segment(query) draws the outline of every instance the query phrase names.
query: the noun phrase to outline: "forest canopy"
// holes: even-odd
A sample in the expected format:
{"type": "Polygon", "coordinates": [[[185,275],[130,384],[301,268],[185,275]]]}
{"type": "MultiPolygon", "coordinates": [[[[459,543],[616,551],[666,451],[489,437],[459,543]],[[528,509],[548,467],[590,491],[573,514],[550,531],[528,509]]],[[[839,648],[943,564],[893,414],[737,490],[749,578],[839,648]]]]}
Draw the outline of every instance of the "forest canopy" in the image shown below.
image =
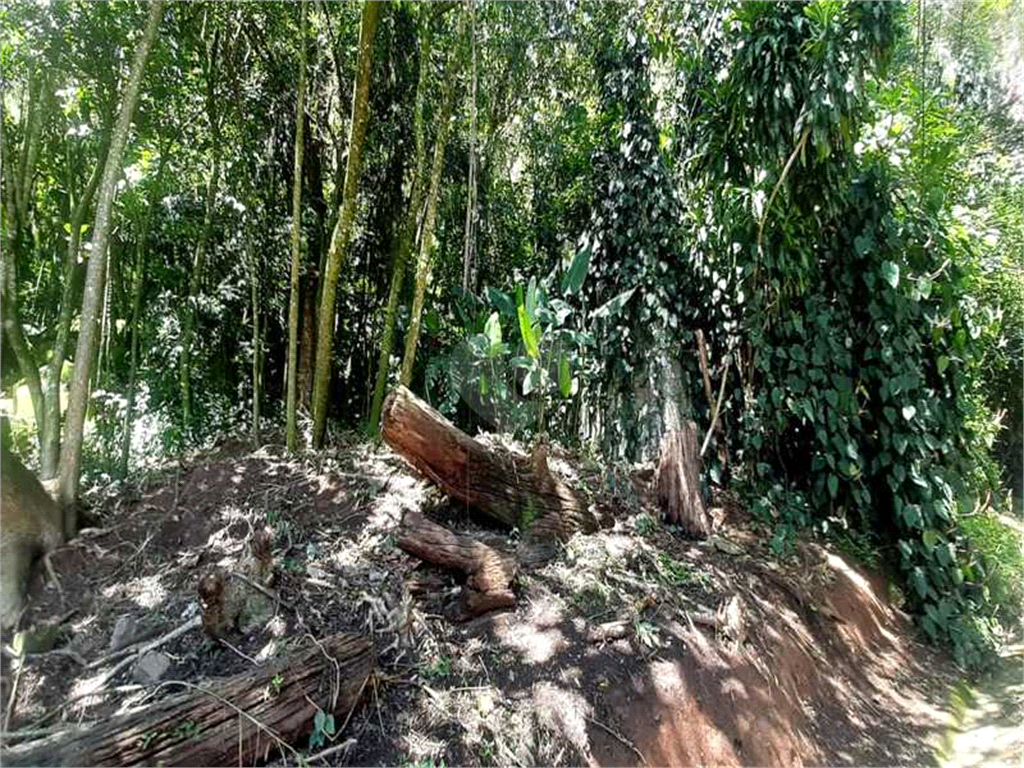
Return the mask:
{"type": "Polygon", "coordinates": [[[528,441],[552,440],[624,464],[656,460],[664,435],[683,419],[698,425],[703,484],[736,491],[780,556],[808,528],[898,575],[898,590],[928,636],[948,642],[961,662],[976,663],[1020,610],[1019,551],[1007,553],[998,517],[1022,491],[1024,316],[1024,132],[1019,5],[1009,1],[640,3],[540,2],[54,2],[5,3],[0,10],[2,89],[2,386],[13,446],[44,479],[57,478],[62,501],[243,429],[296,450],[318,449],[346,430],[377,436],[385,394],[402,383],[468,432],[506,432],[528,441]]]}

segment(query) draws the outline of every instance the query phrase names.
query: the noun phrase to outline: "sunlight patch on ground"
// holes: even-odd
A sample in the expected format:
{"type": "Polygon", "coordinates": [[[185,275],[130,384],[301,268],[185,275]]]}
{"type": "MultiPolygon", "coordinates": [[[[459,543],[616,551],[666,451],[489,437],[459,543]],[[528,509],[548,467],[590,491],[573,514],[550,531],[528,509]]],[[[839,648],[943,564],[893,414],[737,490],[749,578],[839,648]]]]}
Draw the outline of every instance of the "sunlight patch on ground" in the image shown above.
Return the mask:
{"type": "Polygon", "coordinates": [[[378,495],[371,507],[371,515],[369,521],[371,525],[380,526],[393,522],[399,522],[404,511],[413,510],[419,510],[422,506],[426,497],[427,484],[404,473],[396,473],[387,479],[387,492],[378,495]]]}
{"type": "MultiPolygon", "coordinates": [[[[716,644],[708,639],[702,631],[696,630],[686,633],[684,639],[688,649],[694,656],[698,666],[708,669],[730,669],[730,665],[720,652],[716,644]]],[[[652,672],[656,672],[658,676],[667,681],[677,681],[681,684],[681,678],[674,665],[660,666],[666,663],[659,662],[652,666],[652,672]]]]}
{"type": "Polygon", "coordinates": [[[402,739],[412,762],[419,764],[434,763],[434,759],[443,754],[446,747],[445,743],[429,737],[418,731],[411,731],[402,739]]]}
{"type": "Polygon", "coordinates": [[[532,691],[533,705],[539,724],[560,735],[591,760],[591,752],[587,730],[587,717],[592,716],[592,707],[581,694],[558,687],[549,682],[541,682],[534,685],[532,691]]]}
{"type": "Polygon", "coordinates": [[[949,726],[942,735],[935,753],[940,765],[970,768],[991,765],[1019,766],[1024,764],[1024,644],[1019,641],[1004,648],[998,666],[973,687],[962,681],[955,687],[950,696],[950,706],[953,711],[949,717],[949,726]]]}
{"type": "Polygon", "coordinates": [[[151,575],[125,582],[112,584],[104,588],[101,593],[106,600],[116,600],[129,599],[144,609],[152,609],[157,607],[167,599],[168,591],[161,583],[160,575],[151,575]]]}
{"type": "Polygon", "coordinates": [[[495,628],[497,637],[502,644],[518,652],[524,661],[532,663],[545,663],[567,647],[568,643],[562,632],[557,626],[562,621],[564,613],[561,607],[552,601],[544,600],[533,604],[525,621],[512,624],[505,622],[498,622],[495,628]]]}
{"type": "Polygon", "coordinates": [[[210,556],[221,556],[217,564],[224,566],[230,565],[242,545],[240,541],[231,533],[231,522],[241,519],[247,519],[246,515],[241,509],[231,506],[223,506],[219,516],[229,522],[209,534],[204,550],[210,556]]]}
{"type": "Polygon", "coordinates": [[[745,686],[737,677],[730,677],[722,681],[721,688],[723,694],[732,696],[734,698],[748,699],[748,694],[745,686]]]}

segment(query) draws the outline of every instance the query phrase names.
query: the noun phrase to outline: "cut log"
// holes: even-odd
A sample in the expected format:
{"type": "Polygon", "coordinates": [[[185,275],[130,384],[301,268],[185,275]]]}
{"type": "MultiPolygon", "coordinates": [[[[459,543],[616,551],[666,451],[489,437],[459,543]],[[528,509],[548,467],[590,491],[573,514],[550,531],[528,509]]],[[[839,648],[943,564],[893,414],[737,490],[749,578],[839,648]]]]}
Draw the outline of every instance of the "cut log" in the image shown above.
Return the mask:
{"type": "Polygon", "coordinates": [[[0,752],[2,765],[250,765],[282,752],[289,763],[295,756],[277,740],[305,748],[318,708],[343,720],[356,704],[376,661],[369,641],[362,636],[341,634],[273,663],[221,680],[213,681],[201,691],[194,690],[163,699],[148,707],[108,718],[87,729],[66,731],[38,741],[18,745],[0,752]]]}
{"type": "Polygon", "coordinates": [[[553,538],[565,540],[578,531],[589,533],[598,529],[597,521],[585,502],[549,470],[543,448],[528,457],[492,450],[462,432],[435,410],[401,385],[389,394],[384,406],[382,421],[382,435],[385,442],[422,474],[447,493],[509,527],[517,527],[537,539],[553,538]]]}
{"type": "Polygon", "coordinates": [[[398,536],[398,547],[434,564],[466,573],[467,579],[458,608],[452,612],[452,619],[466,620],[495,609],[514,607],[515,601],[512,584],[517,572],[517,565],[514,558],[469,537],[457,535],[415,511],[406,511],[398,536]]]}
{"type": "Polygon", "coordinates": [[[669,521],[680,526],[685,535],[695,538],[706,538],[712,531],[712,522],[701,497],[699,474],[700,460],[696,425],[691,421],[687,421],[678,429],[667,434],[663,440],[660,461],[655,483],[658,502],[669,521]]]}

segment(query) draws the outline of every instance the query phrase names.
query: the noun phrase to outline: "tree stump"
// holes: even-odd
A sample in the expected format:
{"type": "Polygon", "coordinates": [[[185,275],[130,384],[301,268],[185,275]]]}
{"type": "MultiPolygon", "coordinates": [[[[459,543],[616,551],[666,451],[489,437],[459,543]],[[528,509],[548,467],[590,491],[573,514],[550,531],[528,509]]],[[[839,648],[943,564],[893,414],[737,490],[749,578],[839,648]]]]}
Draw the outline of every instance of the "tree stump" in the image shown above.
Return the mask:
{"type": "Polygon", "coordinates": [[[382,417],[382,435],[385,442],[422,474],[447,493],[509,527],[518,527],[537,539],[567,539],[578,530],[588,534],[598,529],[598,523],[585,502],[548,469],[543,447],[528,458],[490,449],[462,432],[436,410],[401,386],[389,393],[385,402],[382,417]]]}
{"type": "Polygon", "coordinates": [[[252,765],[282,751],[289,763],[294,756],[277,741],[304,746],[318,709],[344,719],[356,704],[376,661],[369,641],[360,635],[341,634],[273,663],[212,683],[202,691],[193,690],[161,700],[140,710],[110,717],[87,729],[59,733],[42,740],[18,745],[0,752],[2,765],[252,765]]]}
{"type": "Polygon", "coordinates": [[[680,526],[685,534],[694,538],[705,538],[712,532],[712,523],[701,498],[699,473],[700,459],[696,425],[691,421],[685,421],[680,429],[667,433],[663,439],[659,466],[655,480],[657,500],[669,521],[680,526]]]}
{"type": "Polygon", "coordinates": [[[466,620],[495,609],[514,607],[515,599],[511,586],[518,569],[515,559],[469,537],[457,535],[415,511],[406,511],[399,533],[398,546],[428,562],[465,573],[467,577],[458,608],[452,612],[452,619],[466,620]]]}

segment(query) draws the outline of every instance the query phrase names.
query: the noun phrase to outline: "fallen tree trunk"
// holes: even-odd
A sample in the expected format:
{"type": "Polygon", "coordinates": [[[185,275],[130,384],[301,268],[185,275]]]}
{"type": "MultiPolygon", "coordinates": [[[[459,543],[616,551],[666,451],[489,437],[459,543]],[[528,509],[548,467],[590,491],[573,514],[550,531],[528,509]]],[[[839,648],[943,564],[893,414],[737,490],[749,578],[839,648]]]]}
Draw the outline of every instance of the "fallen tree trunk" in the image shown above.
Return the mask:
{"type": "Polygon", "coordinates": [[[466,574],[467,580],[457,608],[451,617],[458,620],[466,620],[495,609],[514,607],[515,597],[511,587],[518,569],[515,559],[471,538],[454,534],[442,526],[431,521],[417,511],[406,511],[399,531],[398,544],[400,548],[436,565],[461,571],[466,574]]]}
{"type": "Polygon", "coordinates": [[[282,753],[288,762],[297,755],[285,745],[304,740],[310,735],[317,710],[345,718],[356,704],[376,661],[369,641],[362,636],[341,634],[273,663],[214,682],[202,690],[193,689],[138,710],[105,719],[91,728],[59,733],[45,739],[12,747],[0,752],[2,765],[250,765],[268,758],[271,753],[282,753]]]}
{"type": "Polygon", "coordinates": [[[529,458],[488,448],[459,430],[439,413],[401,385],[390,393],[384,405],[382,428],[383,439],[416,469],[450,495],[468,504],[509,527],[517,527],[539,540],[554,538],[564,540],[577,531],[589,533],[598,529],[597,521],[584,500],[579,497],[548,469],[543,446],[529,458]]]}
{"type": "Polygon", "coordinates": [[[695,538],[705,538],[711,533],[712,524],[701,497],[699,476],[700,458],[696,425],[691,421],[687,421],[678,429],[666,434],[663,440],[660,461],[655,483],[658,502],[669,521],[680,526],[685,535],[695,538]]]}

